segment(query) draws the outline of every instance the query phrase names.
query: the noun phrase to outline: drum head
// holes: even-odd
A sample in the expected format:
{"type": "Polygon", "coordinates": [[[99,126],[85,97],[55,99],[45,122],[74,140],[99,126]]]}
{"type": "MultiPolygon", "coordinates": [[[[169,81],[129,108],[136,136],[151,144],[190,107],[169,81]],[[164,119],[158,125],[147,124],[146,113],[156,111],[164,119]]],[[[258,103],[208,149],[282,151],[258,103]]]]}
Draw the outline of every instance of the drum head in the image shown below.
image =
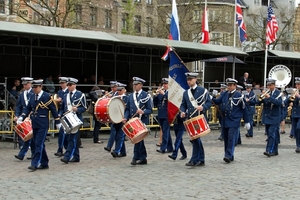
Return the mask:
{"type": "Polygon", "coordinates": [[[123,102],[120,98],[112,98],[109,103],[107,110],[108,110],[110,120],[114,123],[120,123],[124,117],[125,106],[123,102]]]}

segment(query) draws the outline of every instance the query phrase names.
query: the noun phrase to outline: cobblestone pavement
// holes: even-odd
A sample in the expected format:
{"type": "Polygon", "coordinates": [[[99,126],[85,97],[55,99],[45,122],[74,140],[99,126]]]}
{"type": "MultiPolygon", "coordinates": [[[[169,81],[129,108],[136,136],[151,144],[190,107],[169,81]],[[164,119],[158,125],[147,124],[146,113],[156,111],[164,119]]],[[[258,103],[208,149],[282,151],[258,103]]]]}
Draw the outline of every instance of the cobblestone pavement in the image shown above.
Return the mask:
{"type": "MultiPolygon", "coordinates": [[[[6,141],[0,142],[1,159],[0,164],[0,182],[1,186],[0,199],[55,199],[59,200],[70,199],[265,199],[299,199],[298,187],[300,183],[299,174],[299,160],[300,154],[295,154],[295,140],[288,137],[289,128],[287,124],[286,133],[281,135],[281,143],[279,147],[279,155],[269,158],[263,155],[266,143],[263,126],[259,131],[255,126],[254,138],[245,138],[246,129],[241,128],[242,145],[236,146],[235,161],[225,165],[223,159],[223,142],[217,140],[220,131],[215,130],[202,138],[206,157],[206,165],[202,167],[188,167],[184,165],[188,160],[172,160],[167,157],[168,154],[160,154],[155,151],[158,138],[154,137],[155,133],[154,129],[145,140],[148,156],[148,164],[141,166],[131,166],[133,145],[128,140],[126,143],[127,157],[119,158],[114,158],[107,152],[103,148],[107,142],[108,132],[101,132],[100,138],[104,140],[104,144],[94,144],[91,137],[82,139],[84,148],[80,149],[81,157],[81,162],[65,164],[58,158],[54,156],[57,146],[57,138],[50,138],[50,142],[46,142],[46,147],[50,162],[50,169],[31,172],[26,168],[31,164],[29,160],[18,161],[13,157],[19,150],[13,148],[13,143],[6,141]]],[[[189,157],[191,154],[191,145],[188,137],[185,133],[184,141],[189,157]]]]}

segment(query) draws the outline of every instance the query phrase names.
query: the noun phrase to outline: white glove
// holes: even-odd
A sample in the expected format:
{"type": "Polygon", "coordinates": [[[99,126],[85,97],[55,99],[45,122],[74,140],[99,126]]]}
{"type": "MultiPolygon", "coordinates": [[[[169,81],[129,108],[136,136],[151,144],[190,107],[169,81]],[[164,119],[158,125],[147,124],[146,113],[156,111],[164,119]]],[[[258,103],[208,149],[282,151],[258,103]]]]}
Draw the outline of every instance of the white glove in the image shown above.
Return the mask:
{"type": "Polygon", "coordinates": [[[250,123],[245,123],[244,129],[245,128],[248,130],[250,130],[251,126],[250,127],[250,123]]]}
{"type": "Polygon", "coordinates": [[[211,95],[209,95],[211,100],[212,98],[213,100],[213,96],[211,95]]]}
{"type": "Polygon", "coordinates": [[[62,125],[61,123],[57,124],[56,123],[56,127],[59,131],[62,125]]]}
{"type": "Polygon", "coordinates": [[[17,124],[21,124],[23,121],[23,117],[19,117],[17,121],[17,124]]]}
{"type": "Polygon", "coordinates": [[[217,96],[218,92],[217,90],[213,90],[212,93],[213,96],[217,96]]]}

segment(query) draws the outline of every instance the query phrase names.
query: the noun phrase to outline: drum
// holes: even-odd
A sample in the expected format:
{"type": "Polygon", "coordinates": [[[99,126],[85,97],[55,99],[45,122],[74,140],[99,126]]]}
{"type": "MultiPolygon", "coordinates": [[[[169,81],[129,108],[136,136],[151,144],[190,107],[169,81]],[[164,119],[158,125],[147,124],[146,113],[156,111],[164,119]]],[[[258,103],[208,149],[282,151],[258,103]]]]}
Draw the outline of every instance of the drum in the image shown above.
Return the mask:
{"type": "Polygon", "coordinates": [[[131,119],[123,125],[122,129],[127,136],[131,141],[134,145],[135,144],[139,142],[145,138],[148,134],[149,132],[146,126],[145,125],[139,118],[136,117],[131,119]]]}
{"type": "Polygon", "coordinates": [[[99,122],[104,123],[119,123],[123,120],[124,116],[125,106],[123,101],[118,97],[114,97],[112,98],[102,98],[98,99],[96,103],[95,102],[94,113],[96,118],[99,122]]]}
{"type": "Polygon", "coordinates": [[[67,134],[74,132],[75,132],[80,128],[83,123],[77,116],[75,113],[71,112],[70,112],[66,114],[60,119],[62,125],[64,129],[67,134]]]}
{"type": "Polygon", "coordinates": [[[187,132],[190,137],[191,140],[193,140],[203,136],[207,134],[211,131],[207,122],[206,119],[203,114],[200,115],[195,117],[188,120],[184,121],[184,125],[187,132]]]}
{"type": "Polygon", "coordinates": [[[32,128],[31,120],[24,120],[21,124],[17,124],[14,128],[15,132],[21,137],[24,142],[28,141],[29,140],[33,137],[33,133],[32,128]]]}

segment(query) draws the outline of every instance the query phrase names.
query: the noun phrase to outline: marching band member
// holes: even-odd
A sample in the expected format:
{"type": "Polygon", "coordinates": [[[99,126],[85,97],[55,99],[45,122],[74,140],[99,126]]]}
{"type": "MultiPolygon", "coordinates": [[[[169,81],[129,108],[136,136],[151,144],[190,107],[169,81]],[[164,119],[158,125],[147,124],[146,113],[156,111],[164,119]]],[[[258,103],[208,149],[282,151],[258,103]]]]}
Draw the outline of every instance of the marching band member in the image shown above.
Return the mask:
{"type": "MultiPolygon", "coordinates": [[[[204,114],[204,116],[206,116],[206,112],[211,106],[211,101],[209,93],[206,89],[200,86],[197,86],[197,79],[198,73],[194,73],[188,72],[189,73],[185,73],[187,80],[188,86],[189,84],[190,89],[184,91],[182,101],[180,108],[181,114],[181,118],[183,118],[187,117],[188,119],[191,118],[195,117],[200,114],[204,114]],[[194,112],[197,110],[199,112],[194,112]]],[[[205,164],[205,158],[204,149],[200,138],[196,138],[198,139],[191,140],[191,141],[193,145],[192,156],[186,166],[204,166],[205,164]]]]}
{"type": "MultiPolygon", "coordinates": [[[[67,83],[69,93],[65,95],[64,96],[61,106],[60,112],[59,113],[62,117],[64,113],[69,112],[74,112],[81,121],[83,121],[82,115],[86,110],[87,109],[86,105],[86,101],[85,94],[80,91],[76,90],[76,84],[78,81],[77,79],[69,77],[67,83]]],[[[68,134],[67,139],[67,148],[63,158],[61,158],[61,161],[67,164],[69,163],[67,162],[80,162],[79,147],[77,142],[79,133],[79,129],[76,130],[71,132],[71,134],[68,134]]]]}
{"type": "MultiPolygon", "coordinates": [[[[103,142],[99,140],[99,131],[101,127],[101,122],[97,120],[97,119],[94,112],[93,115],[94,126],[93,131],[93,141],[94,143],[99,144],[103,143],[103,142]]],[[[94,105],[101,96],[102,96],[103,92],[98,86],[94,86],[90,92],[89,95],[91,99],[91,103],[93,106],[93,108],[96,106],[94,105]]]]}
{"type": "MultiPolygon", "coordinates": [[[[122,129],[123,123],[121,122],[117,124],[112,124],[113,127],[116,133],[115,136],[115,148],[111,153],[112,156],[115,157],[122,157],[126,156],[126,151],[125,144],[124,139],[125,141],[125,134],[122,129]]],[[[125,90],[126,84],[118,83],[117,84],[117,91],[118,97],[120,97],[123,101],[125,105],[125,107],[128,101],[128,96],[126,96],[126,88],[125,90]]],[[[122,114],[123,116],[123,113],[122,114]]]]}
{"type": "MultiPolygon", "coordinates": [[[[23,109],[27,106],[30,99],[33,95],[32,84],[33,78],[27,77],[22,77],[21,79],[24,90],[20,95],[17,101],[15,112],[14,122],[15,120],[16,122],[23,112],[23,109]]],[[[34,141],[31,139],[23,143],[23,145],[21,145],[21,148],[17,156],[16,154],[15,157],[16,158],[20,160],[23,160],[30,146],[31,150],[31,157],[26,158],[28,159],[32,159],[32,157],[34,154],[34,146],[35,148],[34,141]]],[[[20,136],[19,139],[20,140],[21,140],[20,136]]]]}
{"type": "Polygon", "coordinates": [[[280,134],[285,134],[285,122],[287,115],[288,111],[287,107],[288,109],[288,105],[285,104],[285,100],[286,100],[288,95],[286,91],[281,92],[283,93],[282,98],[282,104],[281,115],[282,119],[281,117],[280,130],[280,134]]]}
{"type": "Polygon", "coordinates": [[[246,108],[248,109],[248,113],[249,117],[250,128],[245,135],[247,137],[253,137],[253,116],[255,113],[255,105],[257,101],[256,96],[252,90],[252,84],[247,84],[245,85],[247,93],[245,95],[246,108]]]}
{"type": "MultiPolygon", "coordinates": [[[[125,110],[125,112],[123,122],[124,123],[131,118],[137,115],[145,125],[149,124],[149,116],[152,112],[153,105],[152,104],[151,96],[146,92],[142,90],[142,87],[145,82],[146,81],[138,77],[133,77],[133,86],[134,92],[130,94],[125,110]]],[[[146,149],[144,144],[144,140],[142,140],[134,145],[134,155],[132,160],[131,165],[142,164],[147,164],[147,154],[146,149]]]]}
{"type": "Polygon", "coordinates": [[[231,78],[227,78],[226,83],[228,88],[226,92],[225,92],[217,99],[212,99],[215,104],[220,105],[221,103],[221,111],[223,115],[223,127],[222,127],[224,135],[224,148],[225,154],[223,159],[227,164],[234,160],[234,151],[235,147],[236,139],[239,133],[240,123],[242,117],[245,123],[246,130],[250,129],[250,126],[248,112],[245,107],[245,103],[242,94],[236,90],[237,80],[231,78]]]}
{"type": "Polygon", "coordinates": [[[281,119],[280,115],[281,113],[282,100],[281,95],[282,95],[280,91],[276,89],[275,82],[276,84],[276,80],[268,78],[266,81],[267,81],[267,86],[269,90],[269,92],[262,93],[263,99],[259,99],[259,104],[263,102],[263,107],[264,107],[262,115],[262,123],[265,124],[268,138],[267,141],[266,151],[263,154],[269,157],[278,155],[279,130],[279,126],[281,119]]]}
{"type": "MultiPolygon", "coordinates": [[[[116,136],[116,131],[113,126],[113,124],[110,124],[110,136],[108,140],[107,145],[104,149],[105,150],[109,152],[111,152],[111,149],[114,143],[116,136]]],[[[117,91],[117,86],[118,82],[116,81],[110,81],[111,89],[111,90],[107,95],[108,98],[111,98],[117,95],[118,94],[117,91]]]]}
{"type": "MultiPolygon", "coordinates": [[[[238,135],[236,139],[236,144],[234,145],[238,145],[242,143],[241,140],[240,127],[238,129],[238,135]]],[[[236,90],[242,94],[242,91],[244,87],[240,85],[237,85],[236,88],[236,90]]]]}
{"type": "Polygon", "coordinates": [[[292,127],[291,130],[291,134],[293,130],[293,132],[296,140],[296,148],[295,152],[298,153],[300,153],[300,96],[299,92],[300,88],[300,77],[295,77],[296,91],[288,98],[286,98],[285,103],[285,105],[290,105],[288,104],[292,103],[291,120],[292,127]]]}
{"type": "Polygon", "coordinates": [[[48,112],[50,110],[55,120],[56,128],[59,129],[61,125],[60,123],[58,114],[54,102],[53,104],[53,99],[50,94],[42,90],[42,86],[43,80],[33,80],[33,89],[34,95],[32,95],[27,106],[23,109],[23,113],[18,119],[18,123],[21,123],[25,118],[27,116],[31,113],[30,117],[32,121],[33,135],[33,139],[35,147],[34,154],[31,162],[31,166],[27,168],[33,171],[37,169],[49,169],[49,160],[46,151],[44,142],[48,131],[49,125],[49,117],[48,112]]]}
{"type": "MultiPolygon", "coordinates": [[[[67,139],[65,139],[66,134],[65,133],[63,128],[62,127],[59,129],[58,138],[58,148],[56,153],[54,153],[54,155],[59,157],[63,156],[63,148],[67,149],[67,139]]],[[[61,104],[64,97],[67,93],[69,93],[67,86],[68,77],[59,77],[59,83],[61,88],[62,89],[58,91],[58,98],[53,100],[58,103],[59,106],[61,104]]],[[[57,108],[60,109],[60,106],[57,108]]]]}
{"type": "MultiPolygon", "coordinates": [[[[224,139],[224,134],[222,130],[223,130],[222,127],[223,126],[222,122],[223,122],[221,113],[218,110],[217,112],[217,116],[219,121],[220,127],[220,131],[221,133],[218,139],[219,140],[223,141],[224,139]]],[[[220,92],[217,96],[216,98],[220,97],[227,89],[227,85],[223,84],[221,84],[220,88],[220,92]]],[[[218,107],[219,110],[222,110],[221,106],[223,105],[221,103],[220,105],[216,105],[214,106],[218,107]]]]}
{"type": "Polygon", "coordinates": [[[158,109],[158,117],[159,123],[161,127],[162,133],[162,142],[160,146],[160,149],[155,150],[160,153],[171,152],[173,151],[172,141],[170,133],[170,125],[168,121],[168,78],[163,78],[162,81],[162,88],[157,90],[158,95],[157,93],[154,97],[153,99],[154,107],[155,105],[158,109]]]}

